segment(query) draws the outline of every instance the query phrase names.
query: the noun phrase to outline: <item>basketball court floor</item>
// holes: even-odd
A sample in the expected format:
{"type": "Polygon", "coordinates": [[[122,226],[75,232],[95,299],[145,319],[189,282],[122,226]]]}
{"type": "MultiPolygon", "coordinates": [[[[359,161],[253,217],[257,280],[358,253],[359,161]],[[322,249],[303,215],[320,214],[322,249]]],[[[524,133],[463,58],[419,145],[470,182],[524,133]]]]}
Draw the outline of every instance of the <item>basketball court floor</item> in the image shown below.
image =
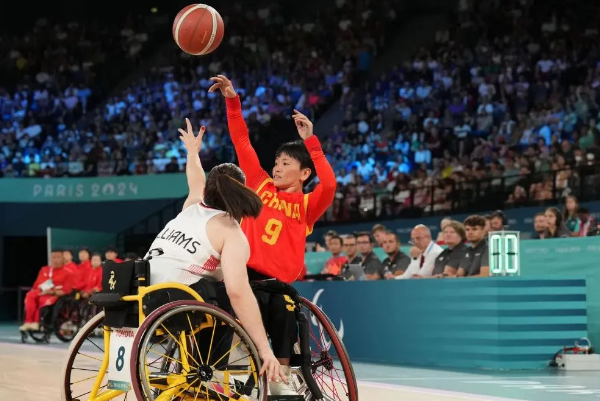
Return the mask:
{"type": "MultiPolygon", "coordinates": [[[[354,368],[359,384],[359,401],[465,401],[469,400],[510,401],[584,401],[600,399],[600,372],[512,371],[501,372],[485,371],[455,371],[376,365],[372,364],[355,363],[354,368]]],[[[50,344],[21,344],[21,339],[16,326],[0,326],[0,400],[41,401],[49,401],[60,400],[59,388],[62,365],[66,356],[67,345],[53,338],[50,344]]]]}

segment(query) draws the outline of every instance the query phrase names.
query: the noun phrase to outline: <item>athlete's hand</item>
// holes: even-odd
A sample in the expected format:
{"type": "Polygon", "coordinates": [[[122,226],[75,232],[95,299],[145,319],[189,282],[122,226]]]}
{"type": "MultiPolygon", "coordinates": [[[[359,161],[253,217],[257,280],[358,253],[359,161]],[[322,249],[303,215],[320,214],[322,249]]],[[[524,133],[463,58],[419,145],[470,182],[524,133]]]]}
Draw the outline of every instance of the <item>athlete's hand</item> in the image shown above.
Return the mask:
{"type": "Polygon", "coordinates": [[[308,139],[309,137],[313,135],[313,125],[311,121],[303,114],[298,111],[299,110],[294,110],[294,115],[291,117],[293,118],[300,137],[304,140],[308,139]]]}
{"type": "Polygon", "coordinates": [[[271,349],[269,348],[264,351],[259,351],[259,355],[263,362],[262,368],[259,373],[260,376],[266,375],[268,381],[275,382],[279,382],[280,380],[287,384],[287,377],[283,372],[281,366],[279,362],[274,355],[271,349]]]}
{"type": "Polygon", "coordinates": [[[235,98],[237,95],[233,87],[232,82],[228,78],[223,75],[217,75],[216,77],[211,77],[210,80],[215,82],[207,91],[211,93],[217,91],[215,90],[220,90],[223,95],[227,98],[235,98]]]}
{"type": "Polygon", "coordinates": [[[205,127],[203,125],[200,129],[197,136],[195,136],[192,127],[191,123],[187,117],[186,119],[187,130],[179,129],[178,130],[181,135],[180,138],[184,144],[186,150],[189,155],[198,155],[201,149],[202,143],[202,139],[205,131],[205,127]]]}

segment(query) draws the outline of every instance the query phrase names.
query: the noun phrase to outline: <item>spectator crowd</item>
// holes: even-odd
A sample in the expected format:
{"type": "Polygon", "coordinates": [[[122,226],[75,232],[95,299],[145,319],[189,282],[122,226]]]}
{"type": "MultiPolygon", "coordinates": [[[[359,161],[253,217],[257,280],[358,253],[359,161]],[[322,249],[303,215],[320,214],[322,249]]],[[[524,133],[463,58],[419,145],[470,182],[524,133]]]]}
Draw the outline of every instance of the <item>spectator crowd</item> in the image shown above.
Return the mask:
{"type": "MultiPolygon", "coordinates": [[[[402,251],[399,236],[381,224],[375,224],[371,232],[360,232],[342,235],[330,230],[324,235],[325,247],[317,246],[317,251],[328,251],[332,256],[326,261],[321,274],[342,277],[347,280],[368,280],[459,277],[486,277],[490,275],[489,249],[487,242],[487,234],[491,231],[511,230],[503,212],[499,210],[485,216],[471,215],[462,222],[446,217],[441,220],[439,235],[435,239],[427,226],[420,224],[416,225],[411,232],[411,247],[407,255],[402,251]],[[383,260],[372,250],[380,246],[388,257],[383,260]]],[[[589,209],[580,206],[576,197],[567,196],[563,210],[551,206],[543,212],[537,213],[534,218],[534,233],[531,239],[543,239],[600,236],[600,224],[592,215],[589,209]]]]}
{"type": "Polygon", "coordinates": [[[0,177],[100,176],[181,172],[186,159],[177,132],[186,116],[208,127],[201,157],[207,167],[236,159],[227,131],[222,97],[207,93],[211,76],[224,72],[235,82],[255,144],[274,120],[289,116],[294,108],[315,119],[337,99],[346,108],[344,119],[323,137],[323,147],[338,176],[338,194],[322,220],[333,222],[401,216],[406,213],[446,213],[494,201],[499,208],[543,203],[573,195],[597,196],[599,190],[593,184],[600,173],[600,51],[597,28],[600,6],[592,3],[570,7],[567,1],[521,0],[507,3],[494,0],[463,0],[449,28],[436,31],[434,45],[419,50],[412,59],[372,80],[365,79],[373,58],[383,51],[397,23],[399,0],[353,2],[337,0],[334,7],[316,14],[297,15],[274,3],[249,11],[235,3],[221,10],[227,27],[226,43],[210,59],[193,58],[176,49],[160,58],[124,90],[90,109],[90,99],[110,82],[100,76],[123,60],[136,59],[155,32],[139,19],[129,19],[123,27],[85,30],[78,23],[58,24],[38,20],[29,39],[6,41],[0,49],[10,55],[2,63],[16,84],[0,93],[3,127],[0,136],[0,177]],[[48,57],[34,58],[36,52],[48,57]]]}

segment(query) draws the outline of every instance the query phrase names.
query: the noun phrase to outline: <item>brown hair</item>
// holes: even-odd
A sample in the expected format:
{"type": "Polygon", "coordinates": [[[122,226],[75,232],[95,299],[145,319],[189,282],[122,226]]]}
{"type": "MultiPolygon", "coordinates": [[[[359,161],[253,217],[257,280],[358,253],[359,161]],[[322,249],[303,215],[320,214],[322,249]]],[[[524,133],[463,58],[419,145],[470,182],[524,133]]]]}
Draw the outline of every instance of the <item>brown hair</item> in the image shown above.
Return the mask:
{"type": "Polygon", "coordinates": [[[464,222],[464,226],[485,228],[486,223],[486,219],[483,217],[479,215],[472,215],[468,217],[467,217],[464,222]]]}
{"type": "Polygon", "coordinates": [[[462,242],[466,241],[466,234],[464,226],[461,222],[453,220],[448,220],[448,223],[445,225],[444,230],[448,227],[452,228],[461,238],[462,242]]]}
{"type": "Polygon", "coordinates": [[[239,167],[231,163],[223,163],[213,168],[210,172],[208,176],[204,192],[204,204],[209,207],[224,211],[239,222],[243,217],[258,217],[262,208],[263,204],[259,196],[252,190],[245,185],[246,177],[239,167]]]}
{"type": "Polygon", "coordinates": [[[387,230],[385,226],[381,224],[375,224],[372,229],[372,233],[374,234],[379,231],[383,231],[386,232],[387,230]]]}

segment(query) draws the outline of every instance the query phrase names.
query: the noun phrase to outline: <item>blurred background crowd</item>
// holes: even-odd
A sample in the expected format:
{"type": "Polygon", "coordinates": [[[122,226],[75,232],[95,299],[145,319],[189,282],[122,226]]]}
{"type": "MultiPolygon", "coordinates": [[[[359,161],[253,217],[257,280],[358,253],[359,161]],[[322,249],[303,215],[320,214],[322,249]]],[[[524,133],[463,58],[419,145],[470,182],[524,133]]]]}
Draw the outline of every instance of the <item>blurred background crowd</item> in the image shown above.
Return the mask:
{"type": "Polygon", "coordinates": [[[227,27],[226,44],[211,58],[189,57],[178,50],[172,41],[159,45],[158,25],[136,14],[109,25],[39,19],[22,35],[4,38],[0,43],[0,177],[67,177],[173,173],[184,171],[185,155],[176,131],[187,117],[208,127],[201,156],[207,170],[219,162],[236,161],[227,130],[222,98],[207,93],[210,75],[228,74],[239,91],[255,148],[272,159],[272,138],[289,129],[289,116],[294,107],[316,120],[329,108],[340,108],[342,117],[328,132],[317,132],[338,178],[338,195],[323,219],[326,223],[447,213],[463,210],[501,208],[562,201],[570,194],[586,200],[598,195],[597,177],[600,172],[600,50],[598,39],[599,5],[537,0],[508,1],[486,0],[462,0],[448,25],[435,32],[435,40],[401,63],[390,65],[376,77],[369,74],[374,60],[389,47],[391,39],[402,26],[400,0],[354,2],[338,0],[321,10],[300,15],[282,5],[263,3],[251,11],[234,3],[219,8],[227,27]]]}

